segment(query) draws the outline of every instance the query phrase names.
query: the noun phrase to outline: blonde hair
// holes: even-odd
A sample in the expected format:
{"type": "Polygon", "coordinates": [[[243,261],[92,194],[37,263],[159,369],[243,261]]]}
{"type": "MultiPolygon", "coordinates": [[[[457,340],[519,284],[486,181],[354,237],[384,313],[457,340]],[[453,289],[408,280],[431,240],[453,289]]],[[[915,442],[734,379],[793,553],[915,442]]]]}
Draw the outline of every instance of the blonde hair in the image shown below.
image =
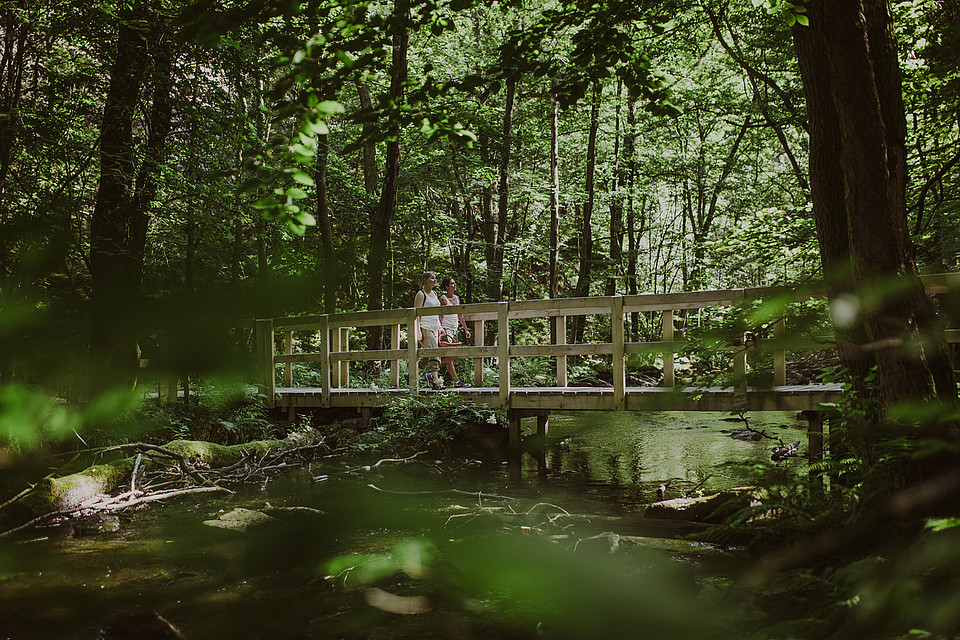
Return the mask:
{"type": "Polygon", "coordinates": [[[421,281],[421,288],[423,288],[426,282],[431,276],[435,278],[436,278],[436,274],[433,272],[427,271],[423,273],[421,281]]]}

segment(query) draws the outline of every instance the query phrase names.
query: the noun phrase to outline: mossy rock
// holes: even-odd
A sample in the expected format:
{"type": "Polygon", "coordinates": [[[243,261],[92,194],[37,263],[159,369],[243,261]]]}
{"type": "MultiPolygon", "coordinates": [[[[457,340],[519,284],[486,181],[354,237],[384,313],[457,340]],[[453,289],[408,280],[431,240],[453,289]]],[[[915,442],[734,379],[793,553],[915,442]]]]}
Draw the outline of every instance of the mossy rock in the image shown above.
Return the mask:
{"type": "Polygon", "coordinates": [[[100,494],[108,494],[129,479],[134,462],[132,458],[125,458],[108,464],[94,465],[80,472],[56,478],[48,478],[39,483],[31,493],[22,500],[23,506],[36,513],[74,509],[84,502],[100,494]]]}

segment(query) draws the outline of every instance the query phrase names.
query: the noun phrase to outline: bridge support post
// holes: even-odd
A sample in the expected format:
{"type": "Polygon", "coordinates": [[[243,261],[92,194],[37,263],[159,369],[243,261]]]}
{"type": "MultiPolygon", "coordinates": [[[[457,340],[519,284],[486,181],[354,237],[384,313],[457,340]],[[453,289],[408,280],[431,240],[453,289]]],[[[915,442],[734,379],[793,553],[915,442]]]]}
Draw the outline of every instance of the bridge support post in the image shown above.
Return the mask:
{"type": "MultiPolygon", "coordinates": [[[[662,355],[663,369],[663,387],[671,387],[675,386],[674,359],[674,348],[671,344],[667,346],[671,351],[664,351],[662,355]]],[[[664,310],[662,313],[662,340],[665,344],[674,342],[674,325],[673,310],[664,310]]]]}
{"type": "MultiPolygon", "coordinates": [[[[390,378],[390,383],[392,388],[399,388],[400,370],[400,360],[391,360],[390,363],[391,367],[390,378]]],[[[395,324],[390,327],[391,332],[390,343],[391,350],[399,350],[400,346],[400,325],[395,324]]]]}
{"type": "Polygon", "coordinates": [[[521,477],[521,450],[520,446],[521,438],[521,423],[522,413],[514,410],[507,410],[508,424],[508,466],[510,471],[511,479],[515,481],[519,481],[521,477]]]}
{"type": "MultiPolygon", "coordinates": [[[[773,354],[774,364],[774,386],[782,386],[786,385],[786,351],[781,349],[776,349],[773,354]]],[[[785,336],[785,318],[781,318],[772,323],[772,330],[773,338],[782,340],[785,336]]]]}
{"type": "Polygon", "coordinates": [[[330,358],[331,348],[330,339],[329,316],[325,314],[320,317],[320,328],[321,342],[320,349],[321,357],[320,361],[321,365],[321,406],[328,409],[331,405],[331,362],[330,358]]]}
{"type": "Polygon", "coordinates": [[[274,366],[274,334],[273,319],[257,319],[256,323],[257,351],[260,364],[260,392],[263,396],[266,408],[275,408],[275,392],[276,388],[274,366]]]}
{"type": "MultiPolygon", "coordinates": [[[[339,327],[334,326],[329,328],[330,338],[330,353],[340,352],[341,348],[340,344],[341,334],[339,327]]],[[[331,362],[331,388],[341,388],[341,361],[331,362]]]]}
{"type": "Polygon", "coordinates": [[[407,325],[407,350],[408,372],[408,387],[411,392],[417,392],[419,383],[418,376],[417,343],[415,326],[416,326],[417,313],[415,308],[410,308],[408,312],[407,325]]]}
{"type": "Polygon", "coordinates": [[[612,364],[614,409],[618,411],[625,410],[625,358],[624,335],[624,304],[622,296],[615,296],[611,304],[611,331],[612,353],[612,364]]]}
{"type": "MultiPolygon", "coordinates": [[[[483,387],[483,358],[474,358],[474,387],[483,387]]],[[[474,330],[475,346],[484,346],[484,319],[478,319],[474,321],[474,330]]]]}
{"type": "MultiPolygon", "coordinates": [[[[567,387],[567,355],[558,355],[556,359],[556,374],[558,387],[567,387]]],[[[555,317],[556,325],[556,344],[561,345],[566,344],[567,340],[566,335],[566,316],[560,315],[555,317]]]]}
{"type": "Polygon", "coordinates": [[[508,418],[508,428],[509,446],[511,454],[515,451],[519,452],[521,437],[521,424],[522,416],[521,412],[513,410],[508,410],[507,414],[508,418]]]}
{"type": "MultiPolygon", "coordinates": [[[[808,462],[810,465],[823,460],[824,448],[823,417],[823,412],[812,410],[801,411],[801,415],[807,420],[808,426],[808,462]]],[[[818,474],[812,470],[808,473],[812,477],[818,474]]]]}
{"type": "Polygon", "coordinates": [[[510,405],[510,386],[511,382],[510,359],[510,336],[508,320],[508,302],[500,302],[497,308],[498,353],[499,393],[500,408],[508,409],[510,405]]]}

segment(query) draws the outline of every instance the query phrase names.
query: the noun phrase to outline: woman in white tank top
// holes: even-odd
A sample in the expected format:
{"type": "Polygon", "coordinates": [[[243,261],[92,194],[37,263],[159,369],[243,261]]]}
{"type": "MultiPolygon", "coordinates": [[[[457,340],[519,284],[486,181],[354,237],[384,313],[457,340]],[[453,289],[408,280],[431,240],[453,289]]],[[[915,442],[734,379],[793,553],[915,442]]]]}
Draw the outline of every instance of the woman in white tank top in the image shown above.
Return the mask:
{"type": "MultiPolygon", "coordinates": [[[[459,326],[463,326],[466,338],[470,338],[471,334],[462,314],[445,314],[440,317],[443,330],[447,341],[459,344],[457,337],[459,326]]],[[[445,277],[442,282],[442,287],[446,292],[440,296],[440,304],[443,306],[460,304],[460,299],[455,293],[456,283],[452,277],[445,277]]],[[[446,357],[441,359],[441,368],[445,365],[450,377],[451,383],[458,387],[466,387],[470,385],[460,380],[454,365],[455,357],[446,357]]]]}
{"type": "MultiPolygon", "coordinates": [[[[422,348],[437,348],[440,329],[440,315],[423,315],[416,318],[415,325],[415,336],[422,348]]],[[[421,290],[416,293],[414,300],[414,308],[442,306],[434,289],[437,283],[436,276],[433,272],[424,272],[421,284],[421,290]]],[[[440,360],[437,356],[420,358],[418,367],[425,371],[427,381],[432,389],[443,389],[442,380],[439,375],[440,360]]]]}

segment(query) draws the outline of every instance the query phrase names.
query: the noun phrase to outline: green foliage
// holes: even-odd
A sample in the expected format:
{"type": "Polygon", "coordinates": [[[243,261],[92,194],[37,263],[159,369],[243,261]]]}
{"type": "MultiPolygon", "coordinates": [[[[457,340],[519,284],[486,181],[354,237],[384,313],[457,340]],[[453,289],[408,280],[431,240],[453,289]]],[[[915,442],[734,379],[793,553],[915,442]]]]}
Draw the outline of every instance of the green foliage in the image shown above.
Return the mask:
{"type": "Polygon", "coordinates": [[[261,211],[264,218],[285,224],[288,230],[295,235],[304,235],[306,227],[315,225],[316,221],[313,215],[303,209],[298,202],[307,199],[308,195],[304,188],[315,186],[313,177],[306,172],[314,166],[318,148],[318,137],[328,135],[329,131],[326,121],[331,117],[344,112],[344,107],[336,102],[322,99],[312,92],[307,94],[300,108],[292,112],[298,116],[298,132],[296,138],[288,143],[285,149],[266,151],[249,155],[245,158],[243,167],[250,176],[238,187],[241,193],[256,192],[273,185],[271,195],[265,196],[253,203],[252,207],[261,211]]]}
{"type": "Polygon", "coordinates": [[[494,637],[524,637],[547,634],[557,638],[635,638],[638,629],[657,637],[702,638],[716,631],[717,613],[711,602],[695,602],[693,585],[685,569],[655,551],[637,548],[627,558],[585,548],[574,554],[556,544],[533,537],[492,535],[480,538],[435,541],[428,539],[406,540],[381,553],[343,555],[326,564],[326,577],[341,589],[381,587],[408,594],[396,600],[411,607],[418,604],[421,608],[406,613],[423,613],[427,604],[440,608],[443,615],[455,618],[466,614],[494,637]],[[690,606],[696,606],[701,615],[689,616],[690,606]]]}
{"type": "Polygon", "coordinates": [[[243,385],[217,382],[202,385],[199,392],[188,405],[180,404],[154,406],[146,404],[138,420],[149,438],[164,442],[174,439],[199,440],[231,445],[254,440],[267,440],[277,436],[277,428],[267,417],[260,398],[243,385]]]}
{"type": "Polygon", "coordinates": [[[453,393],[440,393],[427,396],[413,396],[395,401],[385,407],[382,414],[376,419],[372,428],[360,435],[355,445],[359,450],[394,455],[409,455],[424,451],[441,453],[449,449],[468,429],[487,424],[504,424],[504,419],[500,412],[462,401],[453,393]]]}
{"type": "Polygon", "coordinates": [[[121,437],[135,437],[139,431],[130,422],[143,398],[135,391],[118,389],[110,390],[95,396],[83,407],[69,405],[44,391],[13,383],[0,386],[0,444],[27,451],[61,445],[65,441],[72,439],[96,442],[104,438],[121,437]]]}
{"type": "Polygon", "coordinates": [[[769,15],[779,15],[791,28],[795,23],[804,26],[809,26],[809,19],[806,14],[806,0],[799,0],[795,3],[784,0],[751,0],[754,7],[758,8],[763,7],[769,15]]]}

